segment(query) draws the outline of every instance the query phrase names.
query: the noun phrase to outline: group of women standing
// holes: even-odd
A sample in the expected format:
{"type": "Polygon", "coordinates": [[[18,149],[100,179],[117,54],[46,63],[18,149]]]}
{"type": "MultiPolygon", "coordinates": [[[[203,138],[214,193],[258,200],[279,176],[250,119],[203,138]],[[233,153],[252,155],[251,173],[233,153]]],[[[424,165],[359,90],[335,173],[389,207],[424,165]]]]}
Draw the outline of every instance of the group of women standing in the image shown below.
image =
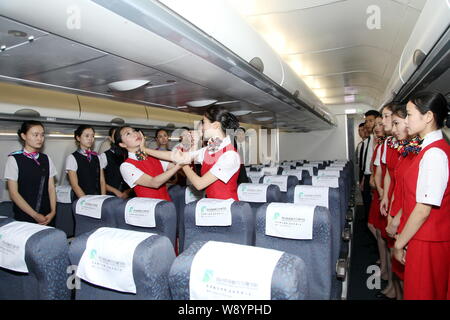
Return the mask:
{"type": "Polygon", "coordinates": [[[406,105],[389,104],[383,107],[380,116],[376,118],[374,133],[377,139],[374,149],[372,177],[373,199],[371,205],[368,224],[377,239],[380,257],[381,277],[388,281],[388,286],[378,295],[393,299],[450,299],[450,204],[449,163],[450,147],[444,138],[441,130],[445,125],[450,126],[450,111],[445,97],[439,93],[424,92],[413,95],[406,105]]]}
{"type": "MultiPolygon", "coordinates": [[[[182,172],[194,187],[200,190],[205,189],[207,197],[222,199],[237,199],[237,179],[241,163],[239,155],[231,142],[231,138],[225,132],[230,129],[235,130],[240,126],[237,118],[226,110],[213,106],[206,111],[201,122],[201,127],[195,132],[184,132],[182,142],[175,150],[169,152],[167,131],[158,130],[155,137],[158,143],[158,149],[151,149],[146,147],[144,135],[141,131],[128,126],[113,128],[108,133],[112,144],[110,149],[100,155],[93,151],[95,131],[93,127],[86,125],[79,126],[73,133],[78,149],[66,158],[66,170],[73,193],[72,200],[87,195],[101,195],[108,194],[123,198],[133,196],[154,198],[171,201],[166,184],[177,172],[182,172]],[[199,176],[193,165],[194,161],[202,165],[199,176]],[[202,140],[207,144],[202,148],[195,148],[194,145],[202,146],[202,140]]],[[[44,142],[44,126],[39,121],[26,121],[17,133],[23,144],[23,149],[10,154],[6,163],[5,178],[8,182],[8,188],[13,205],[15,220],[34,222],[45,225],[53,225],[56,212],[56,196],[54,179],[56,172],[51,158],[41,152],[44,142]]]]}
{"type": "MultiPolygon", "coordinates": [[[[441,130],[445,123],[450,124],[449,111],[445,97],[438,93],[420,93],[411,98],[406,106],[389,104],[381,110],[381,116],[376,117],[374,132],[377,139],[372,160],[373,166],[371,182],[374,200],[370,211],[369,224],[379,244],[380,258],[384,277],[390,279],[389,284],[382,293],[388,297],[410,299],[450,299],[450,204],[449,165],[450,147],[444,139],[441,130]]],[[[239,122],[233,114],[215,106],[206,111],[201,122],[200,134],[186,133],[183,143],[172,152],[163,147],[152,149],[146,147],[143,133],[127,125],[110,130],[111,148],[100,156],[92,151],[95,132],[91,126],[81,126],[74,132],[78,149],[67,157],[66,168],[74,196],[78,198],[88,194],[111,194],[125,199],[134,193],[137,197],[149,197],[171,201],[166,184],[179,170],[199,190],[205,189],[208,198],[238,200],[237,193],[239,171],[242,161],[226,131],[230,129],[235,130],[239,127],[239,122]],[[192,161],[201,164],[200,176],[194,169],[192,161]],[[201,145],[201,141],[207,141],[206,146],[198,149],[191,147],[201,145]]],[[[26,121],[18,132],[24,146],[22,150],[12,153],[7,161],[5,173],[16,219],[50,225],[55,221],[56,199],[54,177],[56,173],[52,160],[40,151],[44,142],[44,126],[37,121],[26,121]]],[[[167,139],[161,130],[156,138],[167,144],[167,139]]]]}

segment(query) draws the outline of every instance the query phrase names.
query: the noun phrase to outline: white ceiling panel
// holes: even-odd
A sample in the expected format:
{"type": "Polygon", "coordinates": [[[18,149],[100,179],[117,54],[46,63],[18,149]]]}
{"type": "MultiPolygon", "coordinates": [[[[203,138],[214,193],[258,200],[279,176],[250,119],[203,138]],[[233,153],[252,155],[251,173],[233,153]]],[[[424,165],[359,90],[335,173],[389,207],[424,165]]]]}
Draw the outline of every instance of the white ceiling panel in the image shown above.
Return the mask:
{"type": "Polygon", "coordinates": [[[246,19],[251,26],[263,36],[289,65],[308,85],[325,104],[352,103],[346,88],[351,87],[355,89],[355,101],[377,106],[385,89],[426,0],[352,0],[330,1],[262,0],[248,1],[228,0],[246,19]],[[379,22],[379,28],[370,28],[370,22],[379,22]]]}

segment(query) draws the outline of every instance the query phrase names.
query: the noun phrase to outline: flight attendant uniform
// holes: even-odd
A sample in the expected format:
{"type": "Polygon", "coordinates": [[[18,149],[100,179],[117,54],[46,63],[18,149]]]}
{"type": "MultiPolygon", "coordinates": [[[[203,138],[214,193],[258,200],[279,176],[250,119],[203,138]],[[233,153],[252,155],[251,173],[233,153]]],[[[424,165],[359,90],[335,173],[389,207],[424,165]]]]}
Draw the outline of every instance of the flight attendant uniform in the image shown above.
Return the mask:
{"type": "MultiPolygon", "coordinates": [[[[86,195],[101,195],[100,176],[100,169],[105,169],[102,165],[96,152],[88,150],[83,150],[79,149],[73,153],[68,156],[66,160],[66,171],[75,171],[77,174],[78,184],[83,191],[86,195]]],[[[72,201],[77,198],[72,190],[72,201]]]]}
{"type": "MultiPolygon", "coordinates": [[[[380,201],[377,189],[373,189],[371,190],[372,196],[372,202],[371,200],[369,215],[368,219],[368,223],[373,225],[375,228],[379,229],[380,222],[379,222],[381,214],[379,209],[380,205],[380,201]]],[[[375,172],[375,166],[379,165],[380,154],[380,150],[381,144],[377,143],[373,152],[373,154],[371,162],[372,172],[375,172]]]]}
{"type": "MultiPolygon", "coordinates": [[[[394,199],[389,209],[389,213],[393,219],[402,208],[403,200],[403,187],[402,180],[403,176],[407,174],[413,159],[417,155],[413,152],[409,152],[409,145],[410,141],[406,140],[394,144],[393,146],[396,150],[398,157],[394,171],[393,177],[394,177],[395,184],[392,191],[394,199]]],[[[402,264],[396,259],[392,256],[392,271],[396,274],[399,279],[404,280],[404,265],[402,264]]]]}
{"type": "MultiPolygon", "coordinates": [[[[384,239],[388,238],[386,231],[387,222],[387,218],[381,214],[380,209],[380,201],[377,189],[374,193],[376,193],[378,207],[373,209],[376,216],[373,224],[376,229],[380,231],[381,235],[384,239]]],[[[382,159],[384,157],[385,149],[385,144],[386,138],[377,138],[377,147],[378,149],[376,153],[376,157],[374,162],[374,166],[378,166],[381,170],[381,180],[383,183],[387,168],[385,164],[383,164],[382,159]]]]}
{"type": "MultiPolygon", "coordinates": [[[[46,215],[51,212],[51,208],[48,188],[49,178],[56,176],[57,173],[54,164],[50,157],[43,153],[35,152],[30,153],[25,150],[21,150],[11,153],[8,157],[5,168],[5,173],[4,178],[10,180],[17,181],[18,185],[18,192],[31,207],[37,212],[41,214],[46,215]]],[[[32,217],[23,211],[13,202],[14,220],[37,223],[32,217]]],[[[54,226],[54,219],[50,222],[50,226],[54,226]]]]}
{"type": "MultiPolygon", "coordinates": [[[[118,151],[116,147],[113,147],[103,153],[99,157],[101,166],[104,170],[105,180],[106,184],[115,188],[122,192],[130,188],[125,182],[122,177],[120,173],[120,166],[124,161],[122,154],[118,151]]],[[[110,195],[114,195],[112,192],[106,192],[110,195]]]]}
{"type": "Polygon", "coordinates": [[[430,214],[425,222],[408,243],[407,248],[405,271],[404,294],[405,300],[417,299],[436,300],[449,299],[450,265],[450,186],[449,177],[450,165],[449,161],[450,155],[450,147],[443,137],[442,130],[437,130],[426,135],[422,143],[421,151],[412,162],[407,175],[403,176],[403,212],[399,232],[403,230],[409,217],[417,203],[432,205],[430,214]]]}
{"type": "Polygon", "coordinates": [[[230,137],[228,136],[222,141],[219,139],[214,140],[210,139],[208,146],[197,151],[191,152],[191,154],[196,162],[201,164],[201,176],[205,175],[208,172],[210,172],[219,179],[207,187],[205,191],[207,198],[224,199],[229,199],[231,198],[238,201],[237,188],[237,182],[239,174],[240,164],[240,157],[236,150],[231,143],[230,137]]]}
{"type": "Polygon", "coordinates": [[[124,180],[134,191],[137,197],[142,197],[172,201],[169,194],[165,183],[158,188],[153,188],[137,185],[136,186],[136,181],[144,174],[155,177],[165,172],[168,166],[168,162],[163,162],[151,156],[138,156],[134,153],[128,153],[128,158],[120,166],[120,171],[124,180]]]}

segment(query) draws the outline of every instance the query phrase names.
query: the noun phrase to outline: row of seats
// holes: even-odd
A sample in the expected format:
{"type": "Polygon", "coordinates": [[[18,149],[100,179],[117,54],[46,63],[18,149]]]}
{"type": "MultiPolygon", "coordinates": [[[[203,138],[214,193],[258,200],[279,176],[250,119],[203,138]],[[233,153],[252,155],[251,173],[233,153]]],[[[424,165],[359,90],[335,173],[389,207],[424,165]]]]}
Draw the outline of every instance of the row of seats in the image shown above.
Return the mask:
{"type": "MultiPolygon", "coordinates": [[[[268,247],[275,245],[274,249],[290,252],[305,259],[307,263],[308,278],[312,280],[309,298],[320,299],[339,298],[339,284],[332,270],[339,257],[339,248],[342,243],[340,235],[342,231],[342,223],[345,219],[345,212],[342,205],[347,197],[347,179],[340,178],[337,188],[329,188],[328,208],[317,207],[314,217],[314,241],[294,241],[282,239],[278,242],[272,237],[264,235],[265,217],[268,203],[275,202],[295,202],[295,187],[299,184],[313,184],[313,178],[306,175],[300,182],[295,176],[286,177],[288,183],[287,192],[281,193],[277,185],[267,185],[265,201],[261,203],[248,201],[249,205],[241,201],[232,204],[233,222],[231,227],[199,227],[195,225],[195,211],[197,202],[186,203],[194,198],[189,189],[177,186],[172,187],[170,191],[174,204],[162,201],[155,206],[155,213],[156,227],[147,229],[127,224],[124,217],[127,200],[110,197],[104,201],[101,209],[100,220],[81,215],[75,215],[76,221],[75,235],[79,236],[103,226],[141,231],[145,230],[167,236],[173,247],[175,243],[175,233],[179,234],[181,252],[198,240],[216,240],[268,247]],[[322,272],[313,266],[321,265],[321,260],[323,265],[331,267],[322,272]],[[327,244],[326,238],[331,239],[327,247],[318,248],[320,241],[327,244]],[[329,291],[330,277],[332,287],[330,296],[329,291]],[[328,224],[319,218],[325,216],[324,220],[328,220],[328,224]],[[310,249],[298,250],[303,246],[310,249]],[[326,259],[328,252],[330,252],[330,259],[326,259]],[[317,230],[326,230],[319,234],[317,230]],[[323,261],[331,261],[324,265],[323,261]]],[[[261,177],[260,183],[268,182],[266,177],[261,177]]],[[[75,213],[77,202],[72,204],[75,213]]],[[[240,192],[247,185],[240,185],[240,192]]]]}
{"type": "MultiPolygon", "coordinates": [[[[170,299],[189,300],[199,296],[193,296],[195,281],[191,276],[194,268],[194,261],[199,259],[199,251],[210,242],[196,241],[184,252],[176,258],[169,238],[160,235],[113,228],[99,228],[77,236],[68,247],[64,232],[54,228],[45,228],[34,233],[25,243],[24,248],[25,263],[28,269],[25,273],[0,268],[0,299],[46,299],[69,300],[74,289],[76,300],[134,300],[139,299],[166,300],[170,299]],[[142,238],[131,252],[124,252],[131,256],[129,264],[126,258],[117,260],[108,254],[117,250],[123,253],[117,246],[118,240],[136,237],[142,238]],[[131,276],[119,279],[110,275],[122,274],[127,275],[127,269],[131,270],[131,276]],[[103,235],[96,242],[92,238],[99,233],[103,235]],[[127,282],[131,282],[133,289],[127,288],[127,282]],[[81,281],[75,275],[82,277],[81,281]],[[114,234],[118,232],[119,238],[114,234]],[[84,258],[82,269],[81,264],[84,258]]],[[[269,284],[268,298],[275,300],[301,300],[310,298],[308,285],[310,281],[303,260],[294,255],[279,251],[273,252],[279,256],[273,269],[263,273],[258,277],[269,284]]],[[[225,252],[218,252],[221,259],[239,270],[258,261],[252,261],[250,255],[235,259],[236,250],[244,250],[251,253],[259,248],[239,245],[234,245],[225,252]]],[[[218,278],[209,286],[219,294],[226,295],[236,288],[232,274],[227,282],[218,278]]],[[[212,271],[206,268],[202,278],[197,277],[197,287],[204,285],[211,280],[212,271]]],[[[10,218],[0,218],[0,233],[2,228],[16,222],[10,218]]],[[[231,297],[251,291],[241,287],[231,297]]],[[[32,223],[18,222],[17,230],[32,223]]],[[[208,298],[208,293],[202,296],[200,291],[200,299],[208,298]]],[[[207,255],[203,262],[207,264],[210,260],[207,255]]],[[[265,254],[258,254],[263,260],[265,254]]],[[[21,232],[16,232],[17,236],[21,237],[21,232]]],[[[2,242],[2,250],[6,246],[2,242]]],[[[11,241],[10,237],[4,241],[11,241]]]]}

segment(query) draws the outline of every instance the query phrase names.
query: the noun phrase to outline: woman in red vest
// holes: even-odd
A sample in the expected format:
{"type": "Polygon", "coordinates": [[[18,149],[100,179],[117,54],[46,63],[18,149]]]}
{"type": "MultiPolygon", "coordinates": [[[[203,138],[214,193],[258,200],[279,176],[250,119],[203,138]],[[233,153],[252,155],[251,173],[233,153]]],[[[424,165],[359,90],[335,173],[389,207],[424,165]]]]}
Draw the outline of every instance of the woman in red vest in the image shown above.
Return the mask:
{"type": "Polygon", "coordinates": [[[145,148],[145,152],[153,156],[163,160],[171,160],[179,163],[190,164],[192,159],[197,163],[201,163],[201,176],[197,175],[191,167],[187,165],[183,165],[183,170],[189,180],[196,189],[201,190],[206,189],[206,195],[208,198],[223,199],[231,199],[238,200],[237,191],[237,182],[241,161],[240,157],[233,145],[230,136],[227,131],[231,134],[239,127],[239,122],[234,115],[217,106],[211,106],[205,113],[202,120],[202,124],[203,140],[207,141],[207,146],[196,151],[186,152],[182,152],[178,150],[172,152],[154,150],[145,148]]]}
{"type": "Polygon", "coordinates": [[[163,169],[163,164],[157,159],[149,155],[144,151],[149,149],[144,147],[145,140],[141,132],[127,126],[123,126],[116,130],[114,138],[116,145],[128,151],[128,157],[120,167],[120,171],[124,180],[134,191],[137,197],[144,197],[171,201],[167,188],[165,184],[181,167],[180,165],[169,166],[163,169]]]}
{"type": "Polygon", "coordinates": [[[420,93],[413,96],[407,104],[407,130],[410,135],[419,135],[422,140],[417,143],[418,154],[411,163],[407,174],[403,176],[401,183],[403,184],[402,213],[397,239],[395,245],[395,258],[405,264],[404,283],[404,300],[420,299],[433,300],[450,299],[449,287],[450,277],[450,200],[449,167],[450,146],[443,138],[442,129],[445,119],[448,127],[450,123],[449,110],[445,97],[439,93],[420,93]]]}

